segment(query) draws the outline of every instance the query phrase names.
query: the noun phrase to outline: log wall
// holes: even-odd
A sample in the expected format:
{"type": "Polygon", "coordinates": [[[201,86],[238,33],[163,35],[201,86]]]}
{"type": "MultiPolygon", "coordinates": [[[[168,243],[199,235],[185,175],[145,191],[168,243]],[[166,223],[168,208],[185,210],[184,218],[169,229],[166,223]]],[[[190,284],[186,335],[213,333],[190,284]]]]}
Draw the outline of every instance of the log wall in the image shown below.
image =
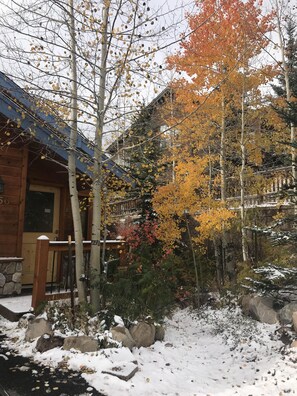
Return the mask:
{"type": "Polygon", "coordinates": [[[4,192],[0,196],[0,256],[5,257],[20,256],[21,252],[21,238],[23,227],[23,216],[25,201],[26,184],[27,164],[27,148],[15,148],[7,146],[0,150],[0,175],[4,183],[4,192]]]}

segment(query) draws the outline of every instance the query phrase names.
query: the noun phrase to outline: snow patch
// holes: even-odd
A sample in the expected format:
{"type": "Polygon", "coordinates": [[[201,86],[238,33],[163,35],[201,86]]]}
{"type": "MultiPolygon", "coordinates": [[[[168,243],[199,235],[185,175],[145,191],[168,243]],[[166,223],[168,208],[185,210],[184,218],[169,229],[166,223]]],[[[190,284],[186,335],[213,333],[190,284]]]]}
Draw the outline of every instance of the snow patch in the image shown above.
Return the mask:
{"type": "Polygon", "coordinates": [[[234,306],[220,310],[206,309],[200,312],[188,309],[176,311],[171,317],[165,320],[166,333],[164,342],[157,342],[149,348],[134,348],[132,352],[126,348],[110,348],[91,353],[80,353],[76,351],[67,351],[57,348],[41,353],[34,351],[35,343],[24,343],[24,330],[0,317],[0,328],[10,338],[4,342],[11,348],[26,356],[32,356],[37,363],[55,367],[64,362],[69,369],[80,371],[88,383],[102,393],[115,396],[158,396],[162,395],[173,396],[207,395],[218,396],[278,395],[297,392],[297,348],[289,348],[284,352],[284,346],[276,336],[276,325],[263,324],[243,316],[240,309],[234,306]],[[122,365],[132,367],[134,363],[139,369],[132,378],[126,381],[109,374],[104,373],[122,365]]]}

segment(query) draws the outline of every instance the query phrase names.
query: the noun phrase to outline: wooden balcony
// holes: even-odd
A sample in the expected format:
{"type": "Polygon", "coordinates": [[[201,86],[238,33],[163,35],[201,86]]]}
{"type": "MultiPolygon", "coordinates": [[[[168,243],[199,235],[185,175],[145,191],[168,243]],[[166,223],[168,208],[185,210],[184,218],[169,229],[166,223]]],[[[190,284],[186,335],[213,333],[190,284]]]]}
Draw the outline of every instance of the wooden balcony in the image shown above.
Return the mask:
{"type": "Polygon", "coordinates": [[[132,218],[138,217],[141,207],[141,200],[138,198],[131,198],[133,199],[128,199],[120,201],[114,202],[110,204],[112,217],[116,218],[123,217],[121,218],[130,217],[134,217],[132,218]]]}
{"type": "MultiPolygon", "coordinates": [[[[253,184],[255,185],[257,178],[262,189],[256,193],[247,195],[245,197],[245,206],[250,208],[255,207],[272,207],[280,204],[287,205],[292,205],[292,200],[288,197],[281,198],[281,193],[286,187],[291,186],[293,182],[292,175],[292,167],[282,167],[280,168],[275,168],[263,171],[255,172],[250,179],[247,176],[246,182],[247,186],[245,191],[250,191],[255,188],[253,184]]],[[[235,208],[239,207],[240,201],[240,194],[238,182],[234,190],[233,194],[229,192],[227,200],[231,208],[235,208]]]]}
{"type": "MultiPolygon", "coordinates": [[[[258,180],[258,185],[257,192],[245,196],[245,203],[246,207],[263,207],[267,206],[271,207],[276,206],[281,203],[280,192],[285,188],[283,187],[292,185],[292,167],[279,167],[256,172],[250,177],[246,177],[246,192],[255,190],[255,180],[258,180]]],[[[140,212],[141,206],[141,200],[138,198],[134,198],[111,203],[111,209],[112,217],[118,220],[120,218],[137,218],[140,212]]],[[[227,201],[231,208],[238,208],[240,203],[240,192],[238,178],[227,180],[228,189],[227,194],[227,201]]],[[[284,205],[293,205],[289,198],[281,200],[284,205]]],[[[220,199],[219,192],[218,193],[217,199],[220,199]]]]}

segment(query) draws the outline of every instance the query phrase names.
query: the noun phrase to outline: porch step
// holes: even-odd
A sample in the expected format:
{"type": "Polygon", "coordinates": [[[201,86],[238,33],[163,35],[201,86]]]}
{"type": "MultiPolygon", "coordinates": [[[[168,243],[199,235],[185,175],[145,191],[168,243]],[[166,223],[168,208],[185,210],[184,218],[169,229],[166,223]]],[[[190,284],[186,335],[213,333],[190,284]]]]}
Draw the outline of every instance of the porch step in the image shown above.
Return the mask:
{"type": "Polygon", "coordinates": [[[22,295],[18,296],[4,297],[0,298],[0,315],[1,315],[8,320],[14,322],[14,321],[18,321],[24,314],[30,312],[31,310],[31,304],[32,296],[30,295],[22,295]]]}

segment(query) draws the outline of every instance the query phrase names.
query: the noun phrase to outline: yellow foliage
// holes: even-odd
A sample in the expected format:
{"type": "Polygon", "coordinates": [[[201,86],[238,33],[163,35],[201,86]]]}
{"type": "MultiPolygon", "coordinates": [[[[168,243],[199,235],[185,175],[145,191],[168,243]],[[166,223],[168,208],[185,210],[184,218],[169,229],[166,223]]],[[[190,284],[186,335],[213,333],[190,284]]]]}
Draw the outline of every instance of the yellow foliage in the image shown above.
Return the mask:
{"type": "Polygon", "coordinates": [[[283,212],[277,212],[279,213],[275,213],[277,214],[273,216],[273,220],[278,221],[276,220],[280,220],[284,218],[285,218],[285,213],[283,212]]]}
{"type": "Polygon", "coordinates": [[[210,159],[206,157],[195,157],[182,160],[178,164],[175,169],[175,181],[163,186],[159,187],[153,197],[153,204],[154,210],[158,213],[160,225],[158,231],[158,237],[168,245],[170,246],[174,245],[176,241],[180,239],[183,230],[181,225],[185,218],[186,213],[192,216],[198,220],[200,224],[197,229],[200,234],[199,240],[200,242],[208,238],[211,238],[229,227],[231,220],[235,217],[234,213],[222,207],[221,202],[214,199],[209,188],[210,179],[206,169],[210,159]]]}
{"type": "Polygon", "coordinates": [[[162,221],[162,217],[160,223],[156,231],[156,236],[168,247],[173,247],[176,241],[180,239],[182,230],[179,227],[176,221],[171,217],[165,221],[167,222],[162,221]]]}
{"type": "Polygon", "coordinates": [[[254,1],[228,0],[221,2],[214,0],[197,2],[198,14],[188,14],[189,27],[194,32],[181,43],[182,50],[167,59],[168,66],[180,72],[189,78],[180,78],[172,84],[174,95],[174,107],[165,109],[167,126],[175,128],[176,124],[178,131],[172,138],[164,163],[171,161],[174,165],[174,180],[157,190],[153,199],[153,206],[160,219],[160,238],[173,244],[175,240],[180,238],[182,231],[181,226],[187,213],[199,223],[197,230],[200,236],[195,240],[201,244],[207,239],[215,238],[229,228],[236,214],[225,207],[226,203],[220,201],[219,194],[238,193],[240,164],[243,159],[241,152],[243,144],[245,152],[245,177],[244,182],[246,191],[253,192],[263,191],[264,179],[260,176],[255,177],[254,168],[262,165],[263,149],[268,151],[271,146],[270,138],[272,128],[268,124],[270,110],[261,104],[261,92],[259,87],[274,77],[275,73],[270,66],[256,69],[248,66],[252,60],[261,53],[268,43],[263,32],[268,32],[272,27],[271,23],[272,13],[263,17],[261,6],[254,1]],[[249,167],[250,162],[255,166],[249,167]],[[245,95],[246,101],[242,102],[245,95]],[[245,111],[241,112],[244,105],[245,111]]]}
{"type": "Polygon", "coordinates": [[[230,228],[231,224],[231,220],[235,218],[236,214],[230,210],[222,207],[214,208],[204,212],[195,217],[198,222],[199,222],[199,226],[196,228],[199,233],[199,237],[197,238],[197,242],[202,243],[208,239],[212,239],[217,236],[218,236],[224,231],[230,228]]]}

